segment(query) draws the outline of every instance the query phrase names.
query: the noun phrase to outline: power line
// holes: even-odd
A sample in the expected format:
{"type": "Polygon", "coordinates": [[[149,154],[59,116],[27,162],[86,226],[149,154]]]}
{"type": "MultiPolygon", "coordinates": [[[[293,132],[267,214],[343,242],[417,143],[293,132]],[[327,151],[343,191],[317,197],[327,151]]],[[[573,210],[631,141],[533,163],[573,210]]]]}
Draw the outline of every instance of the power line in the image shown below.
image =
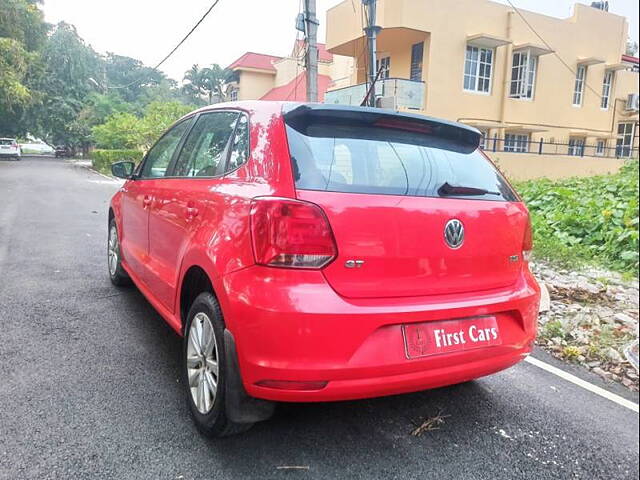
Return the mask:
{"type": "MultiPolygon", "coordinates": [[[[218,4],[220,0],[215,0],[204,14],[190,30],[174,48],[155,66],[151,69],[156,70],[173,55],[200,25],[206,18],[217,4],[218,4]]],[[[124,86],[106,87],[108,89],[118,89],[127,88],[138,82],[143,79],[138,79],[124,86]]]]}
{"type": "MultiPolygon", "coordinates": [[[[515,11],[527,26],[560,61],[573,75],[575,79],[576,75],[577,77],[577,72],[555,51],[535,29],[527,20],[521,12],[513,3],[511,0],[506,0],[509,4],[515,11]]],[[[598,92],[587,83],[585,77],[584,83],[598,98],[602,99],[601,93],[598,92]]]]}

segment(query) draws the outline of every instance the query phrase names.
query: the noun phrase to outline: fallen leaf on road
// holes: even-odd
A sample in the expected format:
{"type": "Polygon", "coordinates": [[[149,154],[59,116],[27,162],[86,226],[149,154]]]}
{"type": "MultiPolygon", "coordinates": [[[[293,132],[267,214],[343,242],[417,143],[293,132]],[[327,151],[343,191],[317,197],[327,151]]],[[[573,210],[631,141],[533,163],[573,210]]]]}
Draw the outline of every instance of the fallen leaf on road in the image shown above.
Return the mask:
{"type": "Polygon", "coordinates": [[[428,418],[418,426],[410,434],[417,437],[420,436],[425,432],[428,431],[438,430],[440,425],[445,423],[444,419],[449,417],[451,415],[444,415],[438,414],[438,415],[428,418]]]}

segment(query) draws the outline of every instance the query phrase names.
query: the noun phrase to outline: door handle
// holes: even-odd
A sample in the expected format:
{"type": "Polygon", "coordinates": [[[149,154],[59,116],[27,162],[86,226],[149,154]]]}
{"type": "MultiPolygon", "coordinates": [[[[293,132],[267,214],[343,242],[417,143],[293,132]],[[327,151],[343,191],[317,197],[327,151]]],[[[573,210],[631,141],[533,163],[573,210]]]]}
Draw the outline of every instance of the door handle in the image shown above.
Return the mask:
{"type": "Polygon", "coordinates": [[[143,208],[145,208],[151,205],[152,201],[152,197],[148,195],[144,195],[142,203],[143,203],[143,208]]]}

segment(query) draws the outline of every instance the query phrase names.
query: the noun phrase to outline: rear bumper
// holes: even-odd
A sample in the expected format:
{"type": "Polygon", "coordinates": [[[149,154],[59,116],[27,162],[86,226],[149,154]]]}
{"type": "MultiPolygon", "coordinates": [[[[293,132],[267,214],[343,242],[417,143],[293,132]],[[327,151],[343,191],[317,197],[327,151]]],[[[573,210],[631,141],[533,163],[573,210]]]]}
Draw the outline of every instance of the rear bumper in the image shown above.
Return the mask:
{"type": "Polygon", "coordinates": [[[225,294],[221,301],[228,328],[232,331],[237,343],[238,361],[244,387],[249,395],[267,400],[301,402],[345,400],[389,395],[416,391],[463,382],[508,368],[523,359],[531,350],[536,334],[539,288],[528,270],[511,288],[463,295],[445,295],[429,297],[367,299],[347,299],[340,296],[328,285],[320,272],[287,270],[254,266],[223,277],[225,294]],[[406,357],[401,325],[405,324],[475,317],[484,315],[496,316],[502,339],[502,345],[460,352],[410,359],[406,357]],[[287,390],[256,385],[265,380],[296,382],[327,382],[325,387],[314,390],[287,390]]]}

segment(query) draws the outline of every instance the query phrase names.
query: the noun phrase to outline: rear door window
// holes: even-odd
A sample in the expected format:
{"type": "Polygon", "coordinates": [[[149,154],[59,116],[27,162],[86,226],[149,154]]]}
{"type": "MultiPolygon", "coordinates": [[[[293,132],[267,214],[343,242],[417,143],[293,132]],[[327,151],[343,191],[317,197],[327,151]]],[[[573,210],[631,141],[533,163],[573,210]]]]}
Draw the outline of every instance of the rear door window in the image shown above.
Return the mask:
{"type": "Polygon", "coordinates": [[[246,115],[241,114],[236,123],[236,127],[233,135],[228,164],[226,167],[225,172],[229,172],[236,169],[246,162],[249,156],[249,136],[248,119],[246,115]]]}
{"type": "Polygon", "coordinates": [[[210,177],[222,174],[224,170],[229,147],[230,139],[234,131],[239,114],[231,111],[221,111],[201,114],[198,118],[185,141],[176,164],[174,175],[182,177],[210,177]]]}
{"type": "Polygon", "coordinates": [[[517,197],[501,175],[477,148],[459,145],[452,141],[430,138],[428,133],[364,125],[353,125],[305,122],[301,125],[286,125],[296,188],[301,189],[355,193],[401,195],[434,197],[475,198],[493,200],[517,201],[517,197]]]}

